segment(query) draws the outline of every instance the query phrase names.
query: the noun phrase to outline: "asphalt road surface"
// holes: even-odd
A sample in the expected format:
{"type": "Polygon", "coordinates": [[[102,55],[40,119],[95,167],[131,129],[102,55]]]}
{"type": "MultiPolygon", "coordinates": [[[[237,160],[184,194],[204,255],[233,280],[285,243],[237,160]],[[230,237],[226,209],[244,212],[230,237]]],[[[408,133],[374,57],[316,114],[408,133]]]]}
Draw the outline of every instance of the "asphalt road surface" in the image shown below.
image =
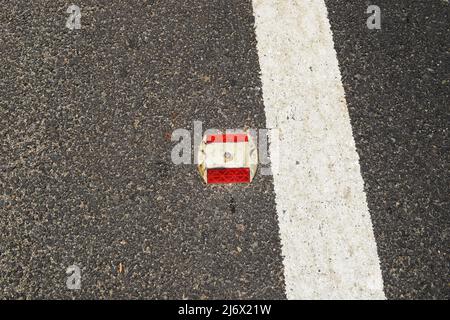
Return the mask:
{"type": "MultiPolygon", "coordinates": [[[[1,1],[0,19],[0,298],[5,299],[130,299],[229,299],[270,299],[303,298],[286,292],[286,286],[303,271],[287,265],[284,256],[293,255],[301,264],[303,256],[290,249],[280,223],[280,197],[274,176],[258,174],[250,185],[212,186],[203,183],[194,165],[173,165],[171,133],[178,128],[193,130],[194,121],[202,121],[203,128],[267,128],[268,114],[261,52],[257,48],[258,23],[254,19],[262,0],[220,0],[74,1],[81,10],[81,30],[69,30],[66,26],[68,1],[31,1],[1,1]],[[66,269],[73,264],[81,268],[81,289],[68,290],[66,269]]],[[[449,158],[448,141],[449,105],[449,1],[380,1],[382,29],[370,30],[366,26],[368,1],[316,0],[327,8],[336,57],[339,65],[352,130],[372,226],[377,268],[381,270],[383,294],[389,299],[449,299],[449,219],[450,203],[448,185],[449,158]]],[[[332,288],[303,297],[326,298],[329,291],[339,292],[342,280],[337,269],[326,276],[337,278],[332,288]]],[[[321,269],[301,286],[318,286],[321,269]]],[[[320,17],[309,15],[312,28],[320,17]]],[[[309,244],[309,253],[315,257],[314,243],[309,244]]],[[[307,265],[314,270],[314,260],[308,260],[307,265]]],[[[330,88],[324,87],[320,94],[327,95],[330,88]]],[[[299,188],[307,190],[309,186],[299,183],[299,188]]],[[[304,6],[308,0],[296,0],[304,6]]],[[[304,18],[299,10],[299,22],[304,18]]]]}

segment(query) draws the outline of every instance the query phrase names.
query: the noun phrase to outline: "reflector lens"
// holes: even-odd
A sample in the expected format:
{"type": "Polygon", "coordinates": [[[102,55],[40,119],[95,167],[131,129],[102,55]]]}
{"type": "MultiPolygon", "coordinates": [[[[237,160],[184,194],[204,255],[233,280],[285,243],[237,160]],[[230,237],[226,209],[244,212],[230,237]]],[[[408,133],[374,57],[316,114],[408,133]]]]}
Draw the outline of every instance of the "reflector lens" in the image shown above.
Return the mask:
{"type": "Polygon", "coordinates": [[[235,134],[217,134],[209,135],[208,134],[206,143],[226,143],[235,142],[233,143],[242,142],[248,142],[248,137],[246,133],[237,133],[235,134]]]}
{"type": "Polygon", "coordinates": [[[220,168],[218,169],[207,169],[207,183],[212,184],[240,183],[250,183],[250,168],[220,168]]]}

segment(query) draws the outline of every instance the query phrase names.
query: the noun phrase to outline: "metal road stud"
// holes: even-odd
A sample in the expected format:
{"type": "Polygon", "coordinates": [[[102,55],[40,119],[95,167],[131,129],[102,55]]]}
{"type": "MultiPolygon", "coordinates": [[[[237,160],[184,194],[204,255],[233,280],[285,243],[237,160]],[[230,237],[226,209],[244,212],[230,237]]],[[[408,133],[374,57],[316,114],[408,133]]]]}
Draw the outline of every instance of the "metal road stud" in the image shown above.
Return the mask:
{"type": "Polygon", "coordinates": [[[258,161],[258,154],[256,146],[250,134],[246,133],[208,134],[204,136],[198,152],[198,159],[199,163],[198,168],[202,177],[207,184],[249,183],[251,182],[256,173],[258,161]]]}

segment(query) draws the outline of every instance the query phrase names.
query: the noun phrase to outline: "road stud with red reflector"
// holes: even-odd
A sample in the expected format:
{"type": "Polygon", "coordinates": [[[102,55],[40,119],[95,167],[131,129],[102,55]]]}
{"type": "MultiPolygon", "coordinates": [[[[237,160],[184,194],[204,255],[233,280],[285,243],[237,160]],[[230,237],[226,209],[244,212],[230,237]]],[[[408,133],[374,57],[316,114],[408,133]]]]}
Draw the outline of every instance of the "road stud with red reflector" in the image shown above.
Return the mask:
{"type": "Polygon", "coordinates": [[[199,163],[198,168],[202,177],[207,184],[250,183],[255,175],[257,168],[258,158],[258,154],[256,146],[252,138],[247,132],[242,133],[208,134],[204,136],[198,152],[198,159],[199,163]]]}

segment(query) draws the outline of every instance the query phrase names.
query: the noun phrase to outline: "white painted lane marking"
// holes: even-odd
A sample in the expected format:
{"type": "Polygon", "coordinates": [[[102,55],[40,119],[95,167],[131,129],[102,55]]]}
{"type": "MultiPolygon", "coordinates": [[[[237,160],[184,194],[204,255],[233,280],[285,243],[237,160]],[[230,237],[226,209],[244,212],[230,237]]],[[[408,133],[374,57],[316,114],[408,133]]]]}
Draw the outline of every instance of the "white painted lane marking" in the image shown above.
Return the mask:
{"type": "MultiPolygon", "coordinates": [[[[385,299],[378,256],[359,166],[359,158],[355,148],[346,102],[326,8],[324,0],[253,0],[259,56],[261,68],[267,128],[279,128],[279,149],[281,161],[274,176],[274,181],[285,271],[286,292],[288,299],[385,299]]],[[[269,151],[274,154],[275,148],[273,140],[269,151]]]]}

